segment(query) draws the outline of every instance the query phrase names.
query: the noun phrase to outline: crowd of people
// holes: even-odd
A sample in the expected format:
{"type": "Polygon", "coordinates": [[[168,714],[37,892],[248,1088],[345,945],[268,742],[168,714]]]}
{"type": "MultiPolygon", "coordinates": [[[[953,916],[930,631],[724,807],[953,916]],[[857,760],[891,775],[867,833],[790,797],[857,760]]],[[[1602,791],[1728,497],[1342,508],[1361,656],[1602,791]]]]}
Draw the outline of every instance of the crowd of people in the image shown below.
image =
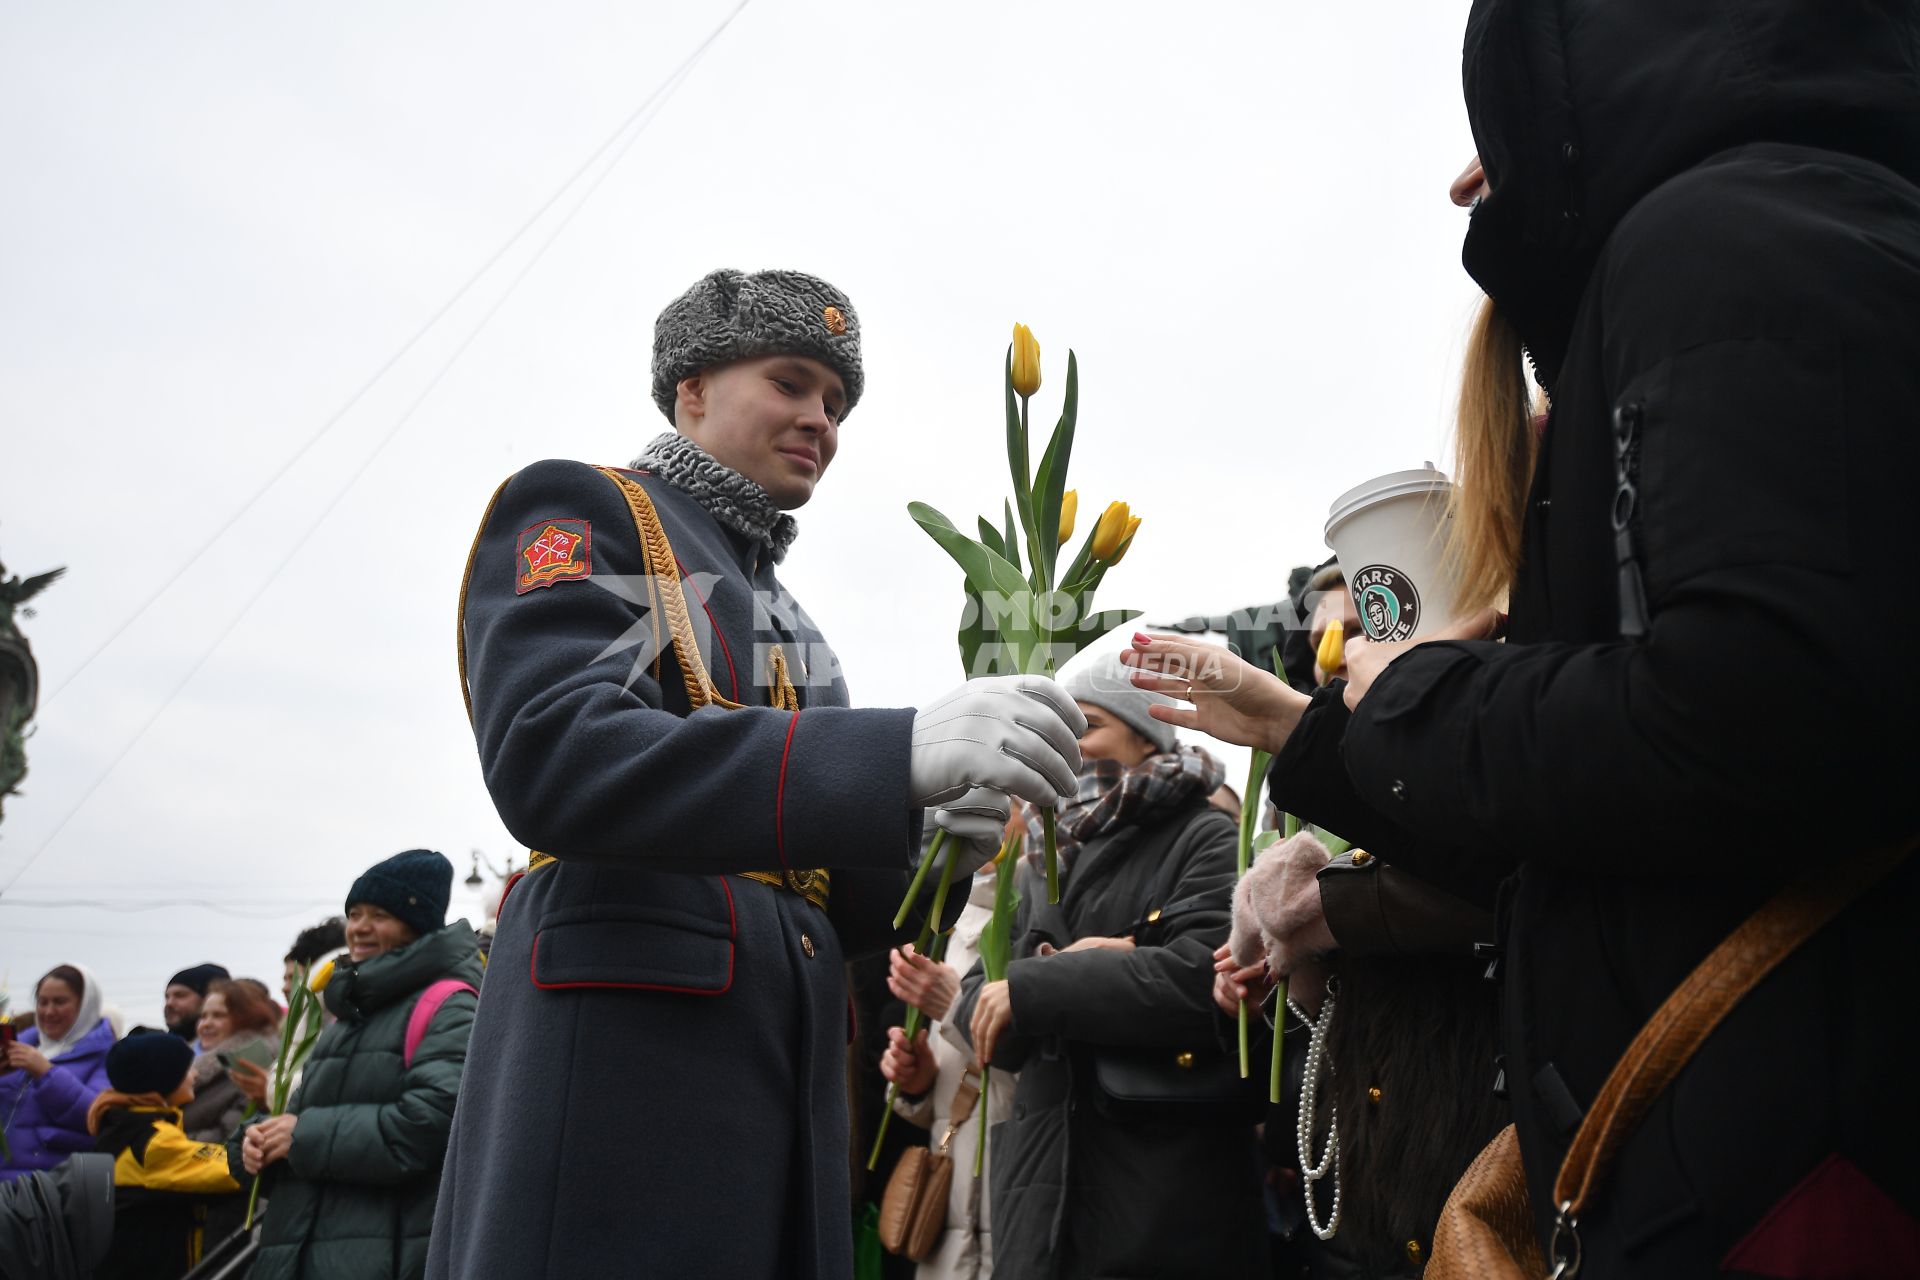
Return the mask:
{"type": "Polygon", "coordinates": [[[259,981],[196,964],[167,986],[167,1027],[123,1033],[86,968],[62,964],[37,984],[32,1025],[5,1044],[0,1233],[32,1226],[7,1190],[110,1156],[119,1224],[100,1275],[179,1275],[259,1197],[256,1277],[456,1279],[588,1274],[1090,1280],[1095,1277],[1894,1276],[1914,1274],[1920,1188],[1903,1006],[1915,984],[1912,746],[1920,677],[1873,645],[1915,629],[1920,459],[1920,5],[1785,1],[1707,8],[1640,3],[1473,5],[1464,70],[1477,155],[1450,193],[1471,215],[1464,262],[1486,296],[1467,349],[1445,549],[1458,615],[1408,643],[1358,612],[1359,565],[1304,564],[1288,578],[1283,675],[1190,636],[1146,633],[1052,677],[981,674],[914,709],[855,708],[826,639],[776,577],[865,385],[859,314],[839,288],[799,271],[711,272],[656,322],[651,391],[670,427],[626,468],[544,461],[508,477],[486,505],[462,581],[458,665],[485,780],[503,822],[532,852],[486,942],[445,916],[452,868],[426,849],[384,859],[350,886],[344,914],[288,953],[287,1005],[316,961],[326,1022],[283,1109],[276,1065],[300,1031],[259,981]],[[1208,740],[1258,750],[1271,762],[1246,820],[1208,740]],[[1243,877],[1235,857],[1255,824],[1275,833],[1243,877]],[[910,891],[921,858],[950,895],[910,891]]]}
{"type": "Polygon", "coordinates": [[[484,959],[483,943],[466,921],[446,921],[453,866],[437,851],[409,850],[370,866],[346,894],[345,912],[300,932],[287,952],[278,1001],[263,982],[205,962],[178,971],[165,986],[163,1026],[122,1028],[99,983],[83,965],[59,965],[38,980],[31,1013],[12,1020],[0,1069],[0,1117],[5,1120],[0,1189],[60,1168],[78,1153],[111,1158],[114,1214],[85,1240],[60,1239],[73,1226],[41,1208],[60,1199],[17,1194],[0,1217],[0,1275],[160,1280],[186,1275],[222,1243],[242,1238],[253,1277],[393,1277],[419,1275],[484,959]],[[309,983],[321,1006],[318,1036],[293,1063],[284,1052],[308,1027],[288,1022],[296,985],[309,983]],[[283,1110],[273,1105],[277,1075],[289,1085],[283,1110]]]}

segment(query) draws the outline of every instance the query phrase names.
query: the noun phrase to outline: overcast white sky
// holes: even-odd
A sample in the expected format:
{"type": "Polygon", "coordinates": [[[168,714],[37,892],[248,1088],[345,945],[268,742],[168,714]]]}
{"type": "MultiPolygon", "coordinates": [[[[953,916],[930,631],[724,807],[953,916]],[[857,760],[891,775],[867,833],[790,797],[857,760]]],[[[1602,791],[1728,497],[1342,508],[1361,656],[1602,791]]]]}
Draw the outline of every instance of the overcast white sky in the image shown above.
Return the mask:
{"type": "Polygon", "coordinates": [[[1100,603],[1166,618],[1277,599],[1289,565],[1321,559],[1330,498],[1368,475],[1444,458],[1460,340],[1477,295],[1457,264],[1465,220],[1444,191],[1472,150],[1457,79],[1466,0],[1336,6],[1257,3],[920,4],[751,0],[453,366],[447,362],[582,193],[577,185],[280,481],[83,671],[80,664],[249,500],[583,163],[736,3],[418,3],[12,5],[0,21],[0,556],[13,574],[70,566],[26,626],[42,665],[43,701],[24,795],[7,802],[0,852],[0,891],[0,971],[18,1003],[53,963],[87,962],[131,1020],[156,1020],[165,977],[203,959],[272,981],[294,931],[333,910],[363,867],[407,846],[520,857],[483,790],[454,675],[453,613],[463,559],[489,492],[507,473],[544,456],[622,463],[664,425],[646,394],[652,316],[709,268],[797,266],[844,287],[863,316],[869,384],[783,575],[839,649],[859,705],[914,705],[956,682],[957,570],[904,514],[908,499],[930,501],[966,525],[1005,493],[999,361],[1014,320],[1034,328],[1046,358],[1037,419],[1053,420],[1068,346],[1081,355],[1082,404],[1073,478],[1085,511],[1122,496],[1146,521],[1100,603]]]}

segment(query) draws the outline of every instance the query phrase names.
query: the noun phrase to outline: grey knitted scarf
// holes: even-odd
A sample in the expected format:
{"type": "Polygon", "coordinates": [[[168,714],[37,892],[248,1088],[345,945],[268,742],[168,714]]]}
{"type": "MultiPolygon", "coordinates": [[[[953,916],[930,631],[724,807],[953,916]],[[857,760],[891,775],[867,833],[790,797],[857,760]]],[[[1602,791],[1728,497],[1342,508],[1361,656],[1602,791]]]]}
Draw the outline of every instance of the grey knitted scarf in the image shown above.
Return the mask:
{"type": "MultiPolygon", "coordinates": [[[[1172,751],[1153,754],[1130,769],[1111,759],[1088,760],[1079,771],[1076,797],[1059,805],[1056,825],[1057,847],[1062,876],[1068,874],[1081,845],[1126,826],[1150,826],[1197,795],[1209,796],[1225,781],[1225,766],[1200,747],[1178,743],[1172,751]]],[[[1043,827],[1038,813],[1029,813],[1025,857],[1037,871],[1044,867],[1043,827]]]]}
{"type": "Polygon", "coordinates": [[[797,533],[797,523],[791,516],[779,510],[768,493],[754,481],[719,462],[688,437],[668,431],[653,439],[631,465],[635,468],[650,471],[694,499],[721,524],[769,546],[774,563],[782,562],[797,533]]]}

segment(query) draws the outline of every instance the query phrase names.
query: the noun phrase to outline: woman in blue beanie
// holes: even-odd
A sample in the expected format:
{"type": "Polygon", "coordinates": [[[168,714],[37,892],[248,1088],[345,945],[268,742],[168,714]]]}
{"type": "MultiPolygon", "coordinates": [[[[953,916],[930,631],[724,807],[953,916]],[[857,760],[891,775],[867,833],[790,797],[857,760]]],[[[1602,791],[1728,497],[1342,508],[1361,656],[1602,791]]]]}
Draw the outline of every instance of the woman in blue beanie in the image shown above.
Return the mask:
{"type": "Polygon", "coordinates": [[[255,1280],[342,1277],[369,1280],[403,1280],[424,1275],[429,1232],[482,970],[476,939],[466,921],[445,924],[453,866],[438,852],[410,849],[373,866],[355,882],[346,899],[348,957],[336,963],[324,989],[324,1005],[338,1020],[320,1034],[286,1113],[250,1127],[241,1149],[247,1172],[262,1173],[268,1206],[255,1280]]]}

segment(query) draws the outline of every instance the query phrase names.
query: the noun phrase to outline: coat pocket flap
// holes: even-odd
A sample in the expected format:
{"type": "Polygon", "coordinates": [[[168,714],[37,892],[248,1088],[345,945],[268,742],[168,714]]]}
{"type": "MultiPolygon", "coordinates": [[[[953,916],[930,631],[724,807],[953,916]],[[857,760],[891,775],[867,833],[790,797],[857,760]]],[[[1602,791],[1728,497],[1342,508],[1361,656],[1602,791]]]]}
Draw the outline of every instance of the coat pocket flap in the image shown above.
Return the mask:
{"type": "Polygon", "coordinates": [[[731,891],[723,876],[715,878],[724,898],[724,918],[674,907],[619,904],[568,907],[554,910],[541,921],[533,943],[532,980],[541,989],[604,988],[666,991],[698,995],[719,995],[730,989],[733,974],[735,921],[731,891]]]}

